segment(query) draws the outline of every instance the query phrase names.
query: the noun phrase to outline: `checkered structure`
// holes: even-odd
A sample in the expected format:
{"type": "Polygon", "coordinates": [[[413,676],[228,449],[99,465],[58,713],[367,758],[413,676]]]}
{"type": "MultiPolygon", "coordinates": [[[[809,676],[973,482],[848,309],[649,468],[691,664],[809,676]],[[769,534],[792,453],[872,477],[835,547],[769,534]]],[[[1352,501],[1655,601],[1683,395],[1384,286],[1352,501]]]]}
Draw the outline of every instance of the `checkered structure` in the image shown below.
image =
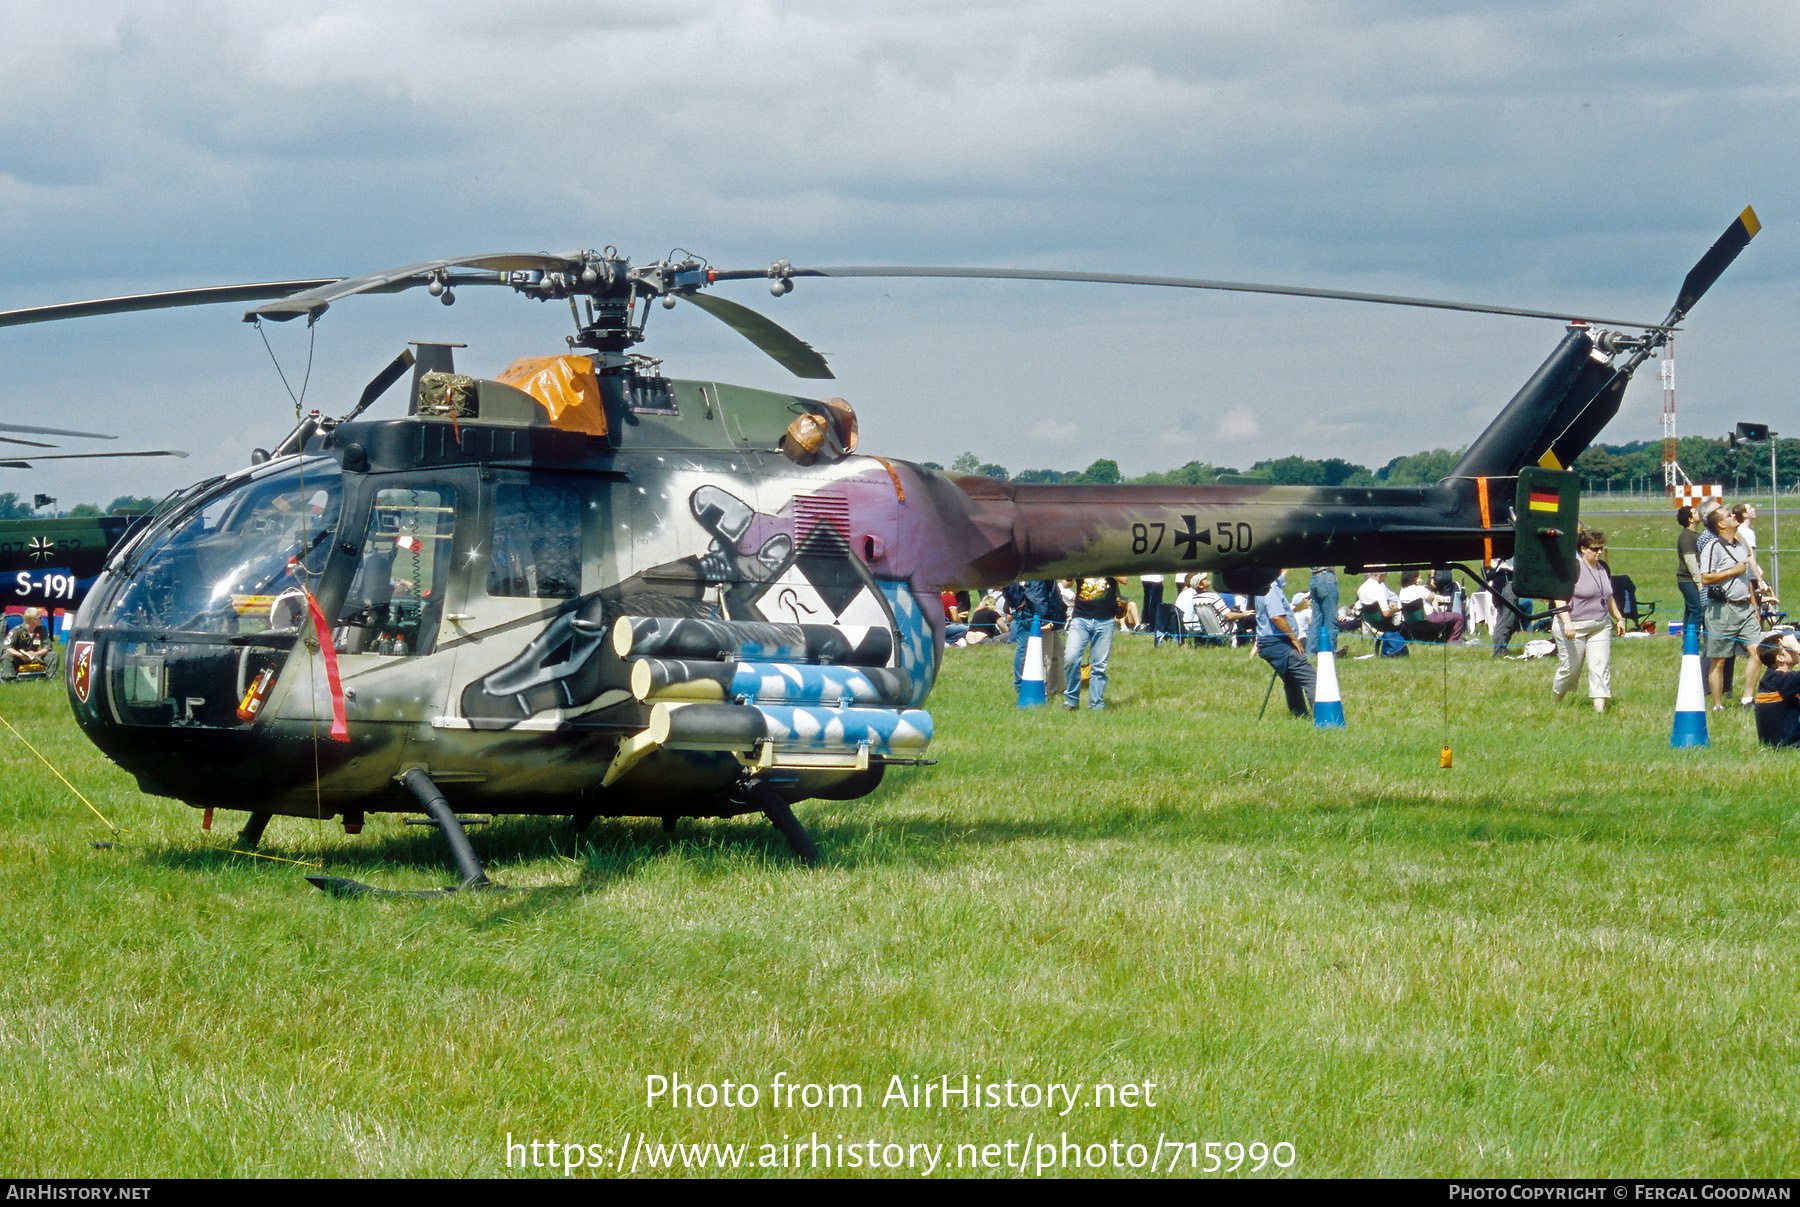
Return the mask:
{"type": "Polygon", "coordinates": [[[1676,487],[1674,507],[1678,508],[1686,506],[1701,510],[1704,504],[1722,505],[1722,491],[1720,485],[1700,485],[1689,484],[1676,487]]]}

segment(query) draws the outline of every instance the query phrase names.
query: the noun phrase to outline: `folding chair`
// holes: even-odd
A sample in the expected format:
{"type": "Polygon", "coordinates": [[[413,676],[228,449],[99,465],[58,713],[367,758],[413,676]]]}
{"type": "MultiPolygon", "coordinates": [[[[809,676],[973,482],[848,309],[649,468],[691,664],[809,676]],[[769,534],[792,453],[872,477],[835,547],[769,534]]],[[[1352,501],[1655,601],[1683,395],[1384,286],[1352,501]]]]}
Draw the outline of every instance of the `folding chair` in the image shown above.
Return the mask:
{"type": "Polygon", "coordinates": [[[1631,628],[1646,631],[1650,628],[1650,618],[1658,609],[1659,601],[1640,601],[1633,579],[1629,575],[1612,574],[1611,578],[1614,600],[1631,628]]]}
{"type": "Polygon", "coordinates": [[[1398,628],[1408,641],[1422,643],[1444,643],[1449,629],[1448,625],[1428,620],[1423,603],[1415,602],[1404,607],[1398,628]]]}

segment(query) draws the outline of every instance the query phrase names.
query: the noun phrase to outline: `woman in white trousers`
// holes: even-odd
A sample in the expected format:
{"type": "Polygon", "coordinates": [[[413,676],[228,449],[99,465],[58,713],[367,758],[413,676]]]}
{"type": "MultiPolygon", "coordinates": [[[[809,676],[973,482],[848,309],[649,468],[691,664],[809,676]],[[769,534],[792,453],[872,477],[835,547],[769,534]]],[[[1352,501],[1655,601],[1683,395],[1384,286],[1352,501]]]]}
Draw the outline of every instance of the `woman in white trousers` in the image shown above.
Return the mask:
{"type": "MultiPolygon", "coordinates": [[[[1623,637],[1626,622],[1613,596],[1610,573],[1602,561],[1606,547],[1604,533],[1596,529],[1583,530],[1578,539],[1579,555],[1576,584],[1566,612],[1558,613],[1553,625],[1558,651],[1558,665],[1552,687],[1554,701],[1560,702],[1586,663],[1589,694],[1596,712],[1604,712],[1611,697],[1610,646],[1615,633],[1623,637]]],[[[1555,606],[1561,608],[1564,601],[1556,601],[1555,606]]]]}

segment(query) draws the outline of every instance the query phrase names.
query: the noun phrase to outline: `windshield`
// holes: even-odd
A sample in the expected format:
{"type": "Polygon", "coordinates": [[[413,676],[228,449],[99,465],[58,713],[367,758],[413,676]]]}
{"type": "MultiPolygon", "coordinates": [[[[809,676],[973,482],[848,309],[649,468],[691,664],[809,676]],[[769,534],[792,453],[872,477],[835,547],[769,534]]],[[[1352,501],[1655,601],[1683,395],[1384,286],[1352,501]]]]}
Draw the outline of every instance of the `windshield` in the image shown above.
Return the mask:
{"type": "Polygon", "coordinates": [[[133,552],[131,571],[107,622],[112,626],[233,635],[296,628],[305,613],[302,572],[307,587],[316,582],[330,550],[329,538],[338,520],[342,478],[335,462],[322,457],[245,481],[175,515],[167,531],[151,535],[147,548],[133,552]]]}

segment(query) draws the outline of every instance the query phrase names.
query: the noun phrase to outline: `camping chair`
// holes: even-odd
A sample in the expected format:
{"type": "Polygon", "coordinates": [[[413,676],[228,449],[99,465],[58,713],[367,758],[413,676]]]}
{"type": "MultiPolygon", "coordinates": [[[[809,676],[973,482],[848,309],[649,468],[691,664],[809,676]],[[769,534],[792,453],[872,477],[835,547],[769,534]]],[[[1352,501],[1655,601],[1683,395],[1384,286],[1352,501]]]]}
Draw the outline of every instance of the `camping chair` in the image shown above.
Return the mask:
{"type": "Polygon", "coordinates": [[[1182,621],[1178,610],[1170,602],[1160,602],[1157,607],[1151,626],[1153,633],[1158,640],[1184,644],[1188,639],[1186,628],[1182,621]]]}
{"type": "Polygon", "coordinates": [[[1380,607],[1373,605],[1364,605],[1359,611],[1361,625],[1358,631],[1361,635],[1368,637],[1378,645],[1382,634],[1399,630],[1399,626],[1393,621],[1387,618],[1380,607]]]}
{"type": "Polygon", "coordinates": [[[14,666],[14,676],[11,681],[19,682],[48,679],[56,675],[60,666],[60,651],[53,642],[46,649],[35,656],[18,662],[14,666]]]}
{"type": "Polygon", "coordinates": [[[1443,643],[1449,631],[1449,625],[1428,620],[1423,603],[1414,602],[1403,607],[1399,629],[1408,641],[1423,643],[1443,643]]]}
{"type": "Polygon", "coordinates": [[[1216,610],[1208,604],[1202,603],[1195,608],[1196,626],[1185,627],[1197,646],[1227,644],[1228,636],[1225,627],[1216,610]]]}
{"type": "Polygon", "coordinates": [[[1634,582],[1629,575],[1612,574],[1611,581],[1615,603],[1631,628],[1642,631],[1650,631],[1651,625],[1650,617],[1658,610],[1659,601],[1640,601],[1634,582]]]}

